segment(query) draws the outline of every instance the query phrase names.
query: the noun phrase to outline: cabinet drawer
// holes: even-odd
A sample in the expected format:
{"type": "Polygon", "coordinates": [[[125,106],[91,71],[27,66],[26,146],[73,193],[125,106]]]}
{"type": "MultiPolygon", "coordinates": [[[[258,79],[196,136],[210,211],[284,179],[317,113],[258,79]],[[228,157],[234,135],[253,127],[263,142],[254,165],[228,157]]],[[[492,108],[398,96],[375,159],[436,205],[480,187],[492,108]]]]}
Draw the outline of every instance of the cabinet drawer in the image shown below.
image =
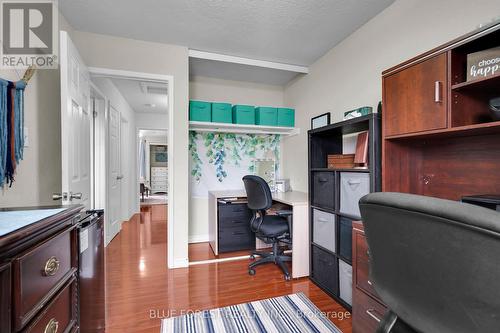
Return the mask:
{"type": "Polygon", "coordinates": [[[72,251],[71,240],[71,230],[65,230],[35,247],[27,251],[13,261],[14,285],[15,290],[18,290],[18,296],[14,297],[13,305],[16,330],[19,329],[30,320],[42,303],[46,302],[65,280],[77,269],[72,268],[71,255],[72,251]]]}
{"type": "Polygon", "coordinates": [[[76,292],[76,280],[73,278],[71,283],[67,284],[55,297],[34,321],[28,326],[24,332],[28,333],[51,332],[68,332],[76,322],[76,311],[73,310],[73,303],[77,301],[74,296],[76,292]]]}
{"type": "Polygon", "coordinates": [[[350,305],[352,305],[352,293],[353,287],[352,280],[352,266],[342,260],[339,260],[339,280],[340,298],[350,305]]]}
{"type": "Polygon", "coordinates": [[[333,252],[336,252],[336,238],[335,215],[315,209],[313,211],[313,242],[333,252]]]}
{"type": "Polygon", "coordinates": [[[333,172],[315,172],[313,176],[313,200],[313,205],[319,207],[334,210],[335,208],[335,177],[333,172]]]}
{"type": "Polygon", "coordinates": [[[243,227],[244,228],[240,227],[236,228],[219,229],[219,241],[218,245],[220,253],[224,252],[255,249],[255,234],[252,233],[249,228],[243,227]]]}
{"type": "Polygon", "coordinates": [[[342,172],[340,175],[340,212],[357,217],[360,217],[359,203],[359,199],[370,192],[370,176],[368,173],[350,172],[342,172]]]}
{"type": "Polygon", "coordinates": [[[247,216],[243,216],[227,217],[219,218],[219,229],[235,228],[239,228],[248,229],[249,232],[251,232],[250,228],[250,224],[251,216],[249,215],[247,216]]]}
{"type": "Polygon", "coordinates": [[[338,274],[338,262],[337,258],[333,255],[319,248],[312,246],[312,275],[315,280],[324,288],[328,290],[332,294],[338,295],[339,291],[338,274]]]}
{"type": "Polygon", "coordinates": [[[356,262],[356,280],[355,282],[357,287],[372,295],[374,297],[379,298],[369,278],[369,264],[368,247],[365,236],[361,234],[357,233],[356,236],[356,251],[357,255],[356,262]]]}
{"type": "Polygon", "coordinates": [[[358,333],[372,333],[376,332],[379,322],[383,317],[385,315],[386,309],[384,306],[371,297],[360,290],[355,288],[354,291],[354,297],[353,316],[352,320],[353,326],[353,332],[358,333]]]}
{"type": "Polygon", "coordinates": [[[219,218],[236,217],[242,217],[251,216],[251,212],[247,206],[247,204],[224,204],[218,206],[218,210],[219,218]]]}

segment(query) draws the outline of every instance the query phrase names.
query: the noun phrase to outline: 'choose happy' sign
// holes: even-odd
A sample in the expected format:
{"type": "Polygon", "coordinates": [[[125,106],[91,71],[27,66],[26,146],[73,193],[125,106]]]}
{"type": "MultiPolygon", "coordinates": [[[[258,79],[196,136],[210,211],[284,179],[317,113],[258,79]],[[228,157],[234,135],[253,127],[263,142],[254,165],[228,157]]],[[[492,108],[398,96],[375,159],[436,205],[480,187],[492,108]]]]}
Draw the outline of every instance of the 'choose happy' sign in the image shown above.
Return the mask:
{"type": "Polygon", "coordinates": [[[500,74],[500,47],[497,47],[483,51],[474,53],[467,55],[467,66],[468,70],[467,75],[467,81],[473,80],[478,78],[485,77],[497,74],[500,74]]]}

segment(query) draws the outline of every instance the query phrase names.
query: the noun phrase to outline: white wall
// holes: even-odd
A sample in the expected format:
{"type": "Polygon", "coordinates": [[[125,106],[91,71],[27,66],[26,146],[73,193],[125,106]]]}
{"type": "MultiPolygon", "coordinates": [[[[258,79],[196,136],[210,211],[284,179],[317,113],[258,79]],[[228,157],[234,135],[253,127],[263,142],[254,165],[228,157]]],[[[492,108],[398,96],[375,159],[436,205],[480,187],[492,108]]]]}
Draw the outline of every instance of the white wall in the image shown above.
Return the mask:
{"type": "Polygon", "coordinates": [[[149,129],[168,130],[168,114],[164,113],[160,114],[161,113],[140,113],[136,112],[136,127],[139,129],[149,129]]]}
{"type": "Polygon", "coordinates": [[[174,108],[169,111],[173,113],[173,123],[169,124],[175,141],[169,143],[169,151],[172,155],[174,161],[172,165],[173,179],[170,180],[176,194],[169,197],[169,205],[173,212],[173,225],[169,232],[173,232],[173,257],[175,266],[187,265],[188,259],[188,218],[189,214],[188,197],[188,144],[188,53],[187,47],[141,41],[104,35],[75,31],[72,37],[84,60],[88,66],[156,74],[171,75],[174,79],[173,91],[174,108]]]}
{"type": "Polygon", "coordinates": [[[122,173],[124,173],[124,178],[122,182],[122,193],[127,196],[126,200],[122,200],[122,214],[121,218],[125,221],[129,220],[132,215],[139,212],[138,195],[138,191],[136,191],[136,179],[137,167],[135,144],[135,112],[113,83],[111,79],[105,78],[92,78],[92,81],[105,96],[109,101],[110,105],[117,110],[126,121],[121,123],[122,131],[127,134],[130,138],[129,142],[122,144],[125,150],[122,154],[122,173]]]}
{"type": "Polygon", "coordinates": [[[284,142],[284,153],[285,177],[291,179],[291,184],[295,189],[307,191],[307,131],[310,127],[310,117],[331,111],[333,123],[342,120],[342,112],[366,105],[376,107],[381,98],[382,89],[381,82],[381,72],[406,60],[449,41],[474,29],[480,24],[488,22],[500,15],[500,0],[481,0],[477,1],[455,0],[424,1],[420,0],[398,0],[331,50],[310,67],[310,73],[294,80],[285,88],[285,104],[296,108],[296,125],[302,129],[301,135],[290,138],[284,142]]]}
{"type": "MultiPolygon", "coordinates": [[[[258,106],[274,106],[279,107],[284,105],[284,88],[280,86],[268,85],[255,83],[225,80],[198,76],[190,77],[189,88],[189,98],[195,100],[201,100],[215,102],[227,102],[233,104],[246,104],[258,106]]],[[[189,242],[200,242],[208,240],[208,198],[204,197],[190,197],[189,206],[190,215],[189,226],[189,242]]]]}

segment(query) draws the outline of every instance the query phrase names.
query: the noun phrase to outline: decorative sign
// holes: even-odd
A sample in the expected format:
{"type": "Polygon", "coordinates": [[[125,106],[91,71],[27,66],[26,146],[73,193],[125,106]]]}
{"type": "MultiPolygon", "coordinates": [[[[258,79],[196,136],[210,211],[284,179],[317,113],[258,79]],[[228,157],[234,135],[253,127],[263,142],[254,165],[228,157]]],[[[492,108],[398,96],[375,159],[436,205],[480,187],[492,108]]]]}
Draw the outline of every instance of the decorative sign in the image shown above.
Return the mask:
{"type": "Polygon", "coordinates": [[[500,74],[500,47],[490,49],[470,54],[467,55],[467,81],[470,81],[476,79],[500,74]]]}

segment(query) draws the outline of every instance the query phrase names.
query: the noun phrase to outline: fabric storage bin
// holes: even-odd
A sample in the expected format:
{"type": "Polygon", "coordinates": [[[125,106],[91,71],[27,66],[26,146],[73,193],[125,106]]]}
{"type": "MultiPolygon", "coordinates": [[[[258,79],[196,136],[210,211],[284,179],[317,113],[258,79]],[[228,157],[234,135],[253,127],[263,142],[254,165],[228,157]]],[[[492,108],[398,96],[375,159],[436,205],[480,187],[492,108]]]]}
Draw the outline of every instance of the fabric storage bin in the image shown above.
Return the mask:
{"type": "Polygon", "coordinates": [[[359,203],[359,199],[370,192],[370,177],[369,173],[361,172],[342,172],[340,175],[340,212],[357,217],[360,217],[359,203]]]}
{"type": "Polygon", "coordinates": [[[335,215],[333,214],[314,209],[313,212],[313,242],[331,251],[332,252],[336,252],[336,238],[335,215]]]}
{"type": "Polygon", "coordinates": [[[212,115],[211,120],[212,122],[221,123],[231,123],[233,122],[232,115],[232,105],[228,103],[212,103],[212,115]]]}
{"type": "Polygon", "coordinates": [[[278,116],[277,117],[277,122],[278,126],[287,127],[294,127],[295,125],[295,110],[291,108],[278,108],[277,111],[278,116]]]}
{"type": "Polygon", "coordinates": [[[233,119],[233,123],[238,124],[250,124],[254,125],[255,123],[255,109],[253,106],[245,105],[235,105],[232,107],[233,119]]]}
{"type": "Polygon", "coordinates": [[[338,277],[338,262],[337,258],[333,255],[317,247],[312,246],[312,276],[316,282],[328,291],[333,294],[338,295],[339,290],[338,277]]]}
{"type": "Polygon", "coordinates": [[[255,120],[256,125],[260,125],[275,126],[277,125],[277,108],[269,107],[258,107],[256,108],[255,109],[255,120]]]}
{"type": "Polygon", "coordinates": [[[352,261],[352,220],[348,218],[344,217],[339,217],[339,227],[340,229],[339,234],[340,238],[339,243],[339,255],[349,261],[352,261]]]}
{"type": "Polygon", "coordinates": [[[199,101],[190,101],[189,104],[189,120],[192,121],[199,121],[210,122],[211,120],[211,103],[207,102],[199,101]]]}
{"type": "Polygon", "coordinates": [[[348,264],[342,260],[339,260],[339,280],[340,298],[350,305],[352,305],[352,266],[348,264]]]}
{"type": "Polygon", "coordinates": [[[315,172],[313,176],[313,205],[318,207],[323,208],[334,210],[335,208],[335,178],[333,172],[315,172]]]}

